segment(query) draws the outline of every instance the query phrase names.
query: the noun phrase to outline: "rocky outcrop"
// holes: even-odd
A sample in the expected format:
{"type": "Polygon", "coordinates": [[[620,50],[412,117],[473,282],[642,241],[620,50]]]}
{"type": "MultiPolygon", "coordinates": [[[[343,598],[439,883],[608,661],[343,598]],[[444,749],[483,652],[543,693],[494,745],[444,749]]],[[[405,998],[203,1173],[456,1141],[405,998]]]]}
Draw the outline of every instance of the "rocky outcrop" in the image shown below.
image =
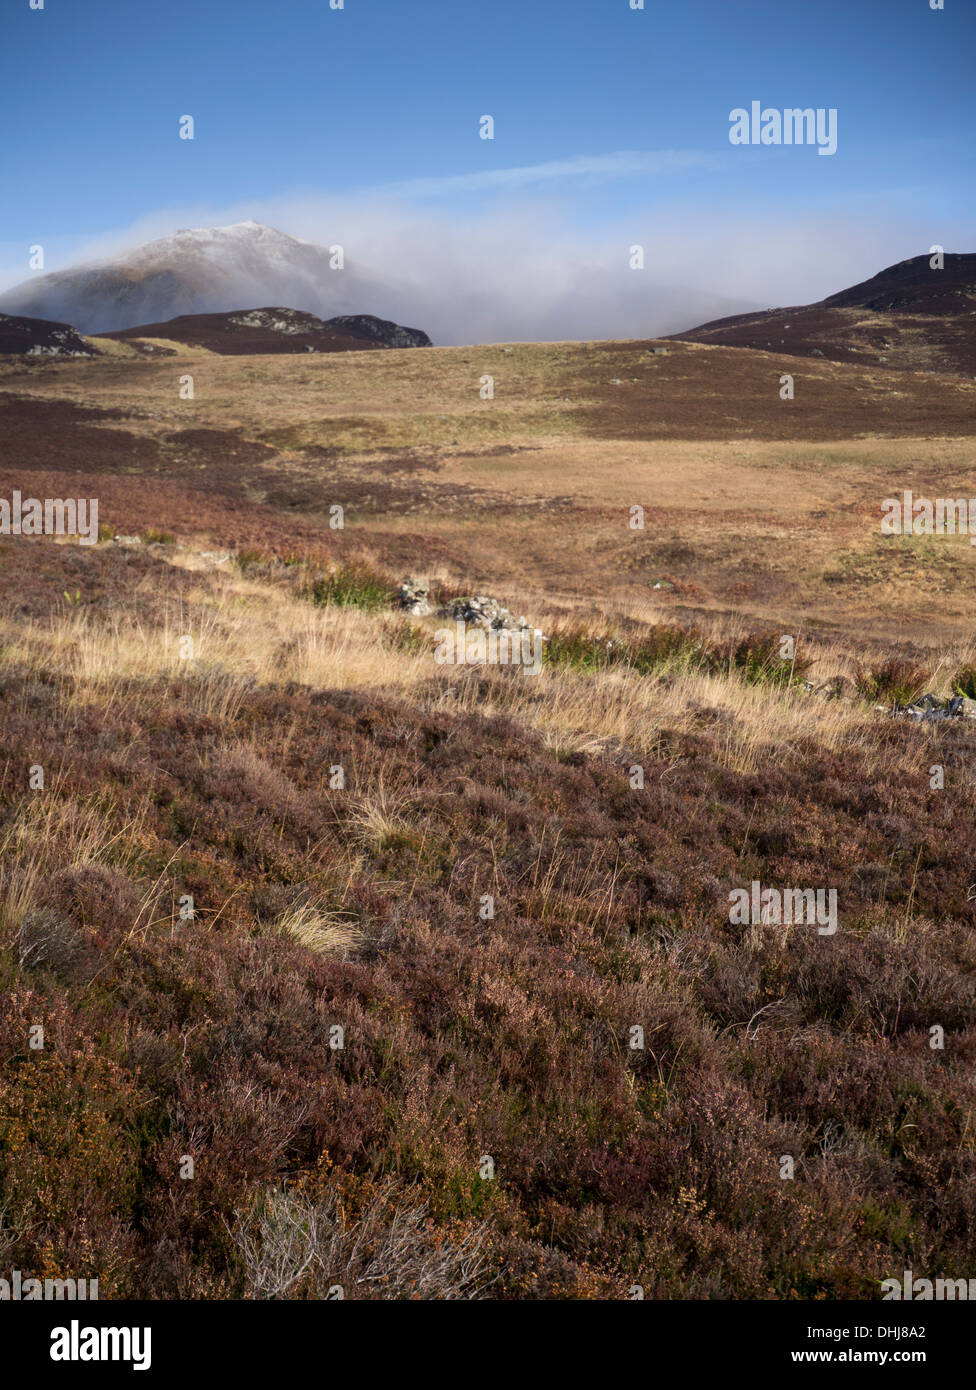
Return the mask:
{"type": "Polygon", "coordinates": [[[289,308],[260,308],[227,315],[227,325],[248,328],[257,328],[288,335],[298,335],[320,331],[324,323],[317,316],[289,308]]]}
{"type": "MultiPolygon", "coordinates": [[[[525,616],[515,617],[499,600],[487,595],[456,596],[436,609],[437,617],[487,631],[535,632],[525,616]]],[[[395,605],[402,610],[418,617],[428,616],[436,611],[430,601],[430,585],[426,579],[411,576],[404,579],[400,585],[394,600],[395,605]]]]}
{"type": "Polygon", "coordinates": [[[93,357],[99,354],[70,324],[35,318],[0,314],[0,353],[23,354],[33,357],[93,357]]]}
{"type": "Polygon", "coordinates": [[[432,346],[431,340],[425,332],[370,315],[341,315],[325,320],[325,327],[354,338],[376,341],[389,348],[411,348],[432,346]]]}

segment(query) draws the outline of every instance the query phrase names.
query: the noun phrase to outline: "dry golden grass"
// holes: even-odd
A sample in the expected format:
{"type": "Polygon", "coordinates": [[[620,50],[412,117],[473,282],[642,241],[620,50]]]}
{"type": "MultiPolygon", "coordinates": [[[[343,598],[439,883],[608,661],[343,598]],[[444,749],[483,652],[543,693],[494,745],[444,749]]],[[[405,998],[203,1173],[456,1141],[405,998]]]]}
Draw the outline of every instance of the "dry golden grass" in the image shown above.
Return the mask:
{"type": "MultiPolygon", "coordinates": [[[[563,752],[658,748],[663,735],[717,728],[724,762],[741,772],[756,772],[771,754],[788,759],[797,740],[808,739],[830,750],[869,740],[879,717],[861,703],[743,682],[738,674],[705,674],[677,669],[643,676],[620,666],[595,673],[548,666],[531,678],[516,669],[484,686],[477,667],[437,666],[431,649],[409,652],[390,649],[387,613],[367,613],[351,607],[315,607],[280,582],[202,566],[198,555],[173,550],[169,563],[197,572],[200,580],[181,598],[165,599],[158,622],[131,611],[76,609],[29,622],[10,614],[0,616],[0,638],[9,661],[30,671],[58,670],[59,697],[68,707],[124,708],[135,717],[152,709],[157,681],[180,679],[180,697],[189,707],[222,720],[233,718],[250,684],[275,685],[291,682],[318,689],[368,691],[407,699],[433,710],[509,715],[538,733],[549,747],[563,752]]],[[[379,785],[351,819],[363,844],[375,847],[404,832],[403,793],[379,785]]],[[[576,606],[574,613],[598,630],[622,612],[639,623],[660,623],[666,612],[654,602],[576,606]]],[[[852,673],[853,654],[839,643],[817,647],[811,675],[817,680],[852,673]]],[[[933,688],[946,690],[951,672],[974,653],[972,642],[959,642],[933,655],[933,688]]],[[[247,765],[253,777],[273,776],[256,751],[236,747],[221,756],[247,765]]],[[[744,621],[711,619],[704,628],[706,638],[741,635],[744,621]]],[[[542,631],[551,630],[557,618],[516,596],[542,631]]],[[[433,616],[417,624],[432,637],[441,620],[433,616]]],[[[144,580],[143,597],[166,579],[144,580]]]]}
{"type": "Polygon", "coordinates": [[[108,709],[120,702],[152,701],[152,682],[165,678],[185,678],[193,707],[225,718],[237,707],[245,680],[265,685],[291,681],[320,688],[410,689],[430,676],[430,659],[400,653],[393,662],[384,632],[385,615],[370,615],[351,608],[316,608],[281,587],[244,578],[233,572],[214,572],[184,599],[167,601],[158,624],[140,617],[137,609],[106,615],[82,608],[27,622],[17,614],[0,616],[0,638],[8,659],[30,671],[57,669],[63,699],[77,706],[95,702],[108,709]]]}
{"type": "Polygon", "coordinates": [[[357,840],[365,847],[376,853],[396,843],[411,832],[409,823],[404,814],[408,799],[401,793],[390,792],[381,779],[372,792],[362,797],[347,819],[357,840]]]}
{"type": "Polygon", "coordinates": [[[319,954],[346,956],[352,954],[363,944],[364,938],[362,931],[345,914],[307,904],[292,907],[277,920],[276,929],[293,937],[306,948],[319,954]]]}

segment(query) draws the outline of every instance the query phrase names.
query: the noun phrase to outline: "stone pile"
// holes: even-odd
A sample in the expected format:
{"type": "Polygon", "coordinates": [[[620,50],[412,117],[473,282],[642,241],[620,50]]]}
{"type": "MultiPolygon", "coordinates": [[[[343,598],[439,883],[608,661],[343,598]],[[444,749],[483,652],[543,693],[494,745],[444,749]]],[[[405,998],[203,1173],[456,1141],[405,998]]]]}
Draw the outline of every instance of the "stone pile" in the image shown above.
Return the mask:
{"type": "Polygon", "coordinates": [[[878,710],[920,722],[936,721],[953,718],[963,718],[976,719],[976,701],[965,696],[959,695],[944,699],[932,693],[927,693],[918,697],[907,705],[895,705],[889,709],[883,706],[876,706],[878,710]]]}
{"type": "Polygon", "coordinates": [[[496,599],[484,595],[457,597],[437,611],[439,616],[463,622],[467,626],[479,627],[487,631],[494,630],[507,630],[514,631],[525,630],[529,628],[528,620],[522,616],[517,619],[496,599]]]}
{"type": "Polygon", "coordinates": [[[428,581],[408,576],[401,584],[396,597],[395,602],[398,607],[414,616],[420,617],[429,615],[433,611],[429,601],[430,587],[428,581]]]}

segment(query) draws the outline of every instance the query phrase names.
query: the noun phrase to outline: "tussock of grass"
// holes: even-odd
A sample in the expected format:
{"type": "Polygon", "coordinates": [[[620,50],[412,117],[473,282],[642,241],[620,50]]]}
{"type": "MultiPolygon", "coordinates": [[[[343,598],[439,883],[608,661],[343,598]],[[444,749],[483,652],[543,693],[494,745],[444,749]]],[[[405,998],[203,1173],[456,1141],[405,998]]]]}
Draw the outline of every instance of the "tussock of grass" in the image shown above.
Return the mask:
{"type": "Polygon", "coordinates": [[[362,797],[357,805],[347,818],[347,823],[360,843],[377,853],[412,842],[414,838],[414,832],[404,814],[407,802],[402,794],[393,793],[380,782],[373,792],[362,797]]]}
{"type": "MultiPolygon", "coordinates": [[[[107,862],[132,860],[127,846],[138,839],[145,816],[144,807],[134,822],[113,830],[112,799],[94,796],[84,799],[66,798],[59,792],[56,776],[47,793],[37,792],[29,796],[9,822],[0,842],[0,926],[8,939],[19,930],[26,914],[38,908],[50,873],[52,859],[57,859],[59,867],[83,868],[107,862]]],[[[48,769],[49,780],[55,770],[48,769]]]]}
{"type": "Polygon", "coordinates": [[[707,665],[708,654],[699,633],[674,626],[659,624],[634,635],[624,637],[609,633],[594,634],[585,626],[564,626],[553,631],[544,649],[544,660],[551,666],[593,672],[619,667],[626,668],[640,674],[648,674],[662,670],[687,670],[702,669],[707,665]]]}
{"type": "Polygon", "coordinates": [[[345,914],[305,904],[290,908],[277,922],[277,930],[290,935],[304,947],[321,955],[336,955],[345,956],[353,953],[363,944],[364,935],[360,928],[345,914]]]}
{"type": "Polygon", "coordinates": [[[812,664],[812,659],[795,653],[789,657],[781,655],[781,635],[766,632],[749,635],[711,653],[712,664],[726,664],[750,684],[766,684],[783,687],[802,684],[812,664]]]}

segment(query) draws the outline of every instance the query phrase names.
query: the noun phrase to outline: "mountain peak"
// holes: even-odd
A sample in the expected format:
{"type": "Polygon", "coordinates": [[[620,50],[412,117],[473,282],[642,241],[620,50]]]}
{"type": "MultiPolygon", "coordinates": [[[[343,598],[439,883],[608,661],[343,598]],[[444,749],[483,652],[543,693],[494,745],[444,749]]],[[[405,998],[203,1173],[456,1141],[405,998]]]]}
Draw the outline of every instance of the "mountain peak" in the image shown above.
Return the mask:
{"type": "Polygon", "coordinates": [[[335,268],[328,248],[293,237],[266,224],[250,219],[230,225],[179,229],[107,260],[31,278],[0,296],[0,312],[74,324],[84,333],[95,334],[168,321],[177,316],[246,310],[268,305],[287,305],[326,319],[340,315],[364,316],[383,306],[384,292],[353,267],[335,268]]]}
{"type": "Polygon", "coordinates": [[[246,220],[239,223],[191,228],[183,228],[144,243],[124,253],[119,259],[124,261],[144,260],[151,255],[165,254],[171,249],[200,248],[210,246],[250,244],[266,244],[287,247],[298,247],[311,245],[256,220],[246,220]]]}

